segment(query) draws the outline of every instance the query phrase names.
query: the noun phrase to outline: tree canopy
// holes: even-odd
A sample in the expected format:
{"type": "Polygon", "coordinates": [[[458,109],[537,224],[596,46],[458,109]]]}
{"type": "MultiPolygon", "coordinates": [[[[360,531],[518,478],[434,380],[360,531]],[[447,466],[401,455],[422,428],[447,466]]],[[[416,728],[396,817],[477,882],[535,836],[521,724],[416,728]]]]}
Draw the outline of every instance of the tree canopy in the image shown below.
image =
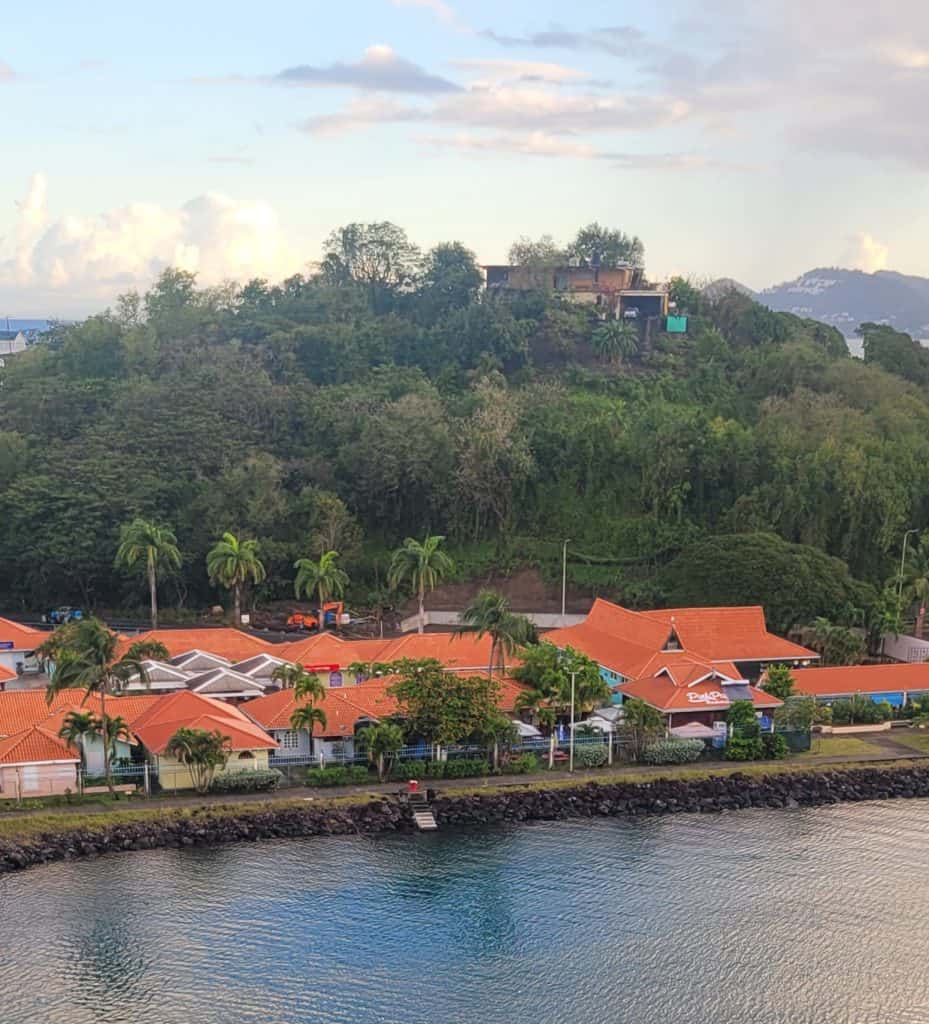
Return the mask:
{"type": "MultiPolygon", "coordinates": [[[[248,587],[256,600],[292,600],[295,561],[340,551],[348,601],[365,601],[393,575],[397,597],[420,596],[410,570],[389,574],[393,553],[408,538],[442,537],[440,552],[450,561],[429,581],[490,579],[531,566],[551,582],[560,577],[561,538],[573,537],[567,577],[573,587],[641,607],[673,603],[763,602],[775,629],[825,616],[840,626],[869,625],[886,583],[898,573],[903,534],[929,527],[929,378],[925,348],[883,325],[862,325],[865,359],[851,359],[841,333],[826,325],[770,310],[735,290],[702,292],[692,282],[676,281],[673,294],[690,319],[684,336],[651,330],[636,347],[602,322],[595,311],[545,289],[483,291],[475,258],[459,241],[441,242],[423,255],[399,226],[350,223],[331,237],[314,269],[282,281],[203,289],[187,271],[166,270],[144,295],[127,294],[110,309],[54,333],[0,368],[0,561],[0,604],[32,613],[59,604],[141,613],[143,559],[115,562],[121,527],[139,520],[168,528],[184,558],[179,568],[164,557],[155,568],[159,615],[205,610],[234,576],[213,572],[227,556],[206,557],[221,536],[254,541],[252,567],[232,588],[234,601],[248,587]]],[[[578,256],[634,243],[630,230],[592,226],[577,232],[578,256]]],[[[567,248],[549,238],[520,243],[514,255],[534,266],[561,259],[567,248]]]]}

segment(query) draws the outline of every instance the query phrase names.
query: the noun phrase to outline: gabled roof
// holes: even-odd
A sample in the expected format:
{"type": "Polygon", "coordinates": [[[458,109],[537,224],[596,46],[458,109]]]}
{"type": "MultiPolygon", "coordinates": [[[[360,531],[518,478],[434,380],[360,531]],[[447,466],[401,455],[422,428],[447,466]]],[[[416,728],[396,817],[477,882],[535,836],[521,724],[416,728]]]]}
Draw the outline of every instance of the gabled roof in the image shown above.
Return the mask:
{"type": "Polygon", "coordinates": [[[149,687],[161,691],[172,688],[177,689],[186,687],[189,674],[172,664],[155,660],[147,659],[140,663],[146,674],[146,683],[142,682],[138,674],[132,677],[128,684],[131,688],[145,690],[149,687]]]}
{"type": "Polygon", "coordinates": [[[222,627],[211,628],[167,629],[152,630],[122,640],[118,648],[119,657],[134,643],[141,641],[158,641],[166,647],[172,660],[177,656],[188,652],[199,651],[220,656],[231,662],[242,660],[260,652],[271,649],[272,645],[257,637],[237,629],[222,627]]]}
{"type": "Polygon", "coordinates": [[[663,660],[673,656],[690,657],[704,662],[725,665],[727,673],[733,661],[811,660],[818,657],[815,653],[767,631],[762,607],[757,606],[724,608],[688,608],[635,612],[597,598],[585,622],[548,633],[544,638],[560,647],[573,646],[587,654],[601,665],[627,678],[638,678],[652,672],[663,660]],[[668,649],[671,638],[678,642],[680,650],[668,649]]]}
{"type": "Polygon", "coordinates": [[[677,685],[666,675],[642,678],[622,684],[614,689],[625,697],[637,698],[664,712],[675,712],[711,710],[726,711],[734,699],[750,699],[758,710],[779,707],[783,702],[761,690],[744,683],[731,687],[717,679],[710,679],[687,686],[677,685]]]}
{"type": "Polygon", "coordinates": [[[278,667],[290,664],[287,660],[269,653],[262,653],[230,666],[237,672],[255,679],[269,680],[278,667]]]}
{"type": "Polygon", "coordinates": [[[80,756],[55,734],[38,726],[34,726],[21,732],[0,740],[0,765],[20,765],[54,761],[67,761],[80,763],[80,756]]]}
{"type": "Polygon", "coordinates": [[[158,698],[155,704],[136,720],[132,728],[145,747],[154,754],[162,754],[168,742],[181,727],[210,731],[216,729],[229,738],[229,750],[275,749],[278,744],[258,726],[233,706],[189,691],[180,691],[158,698]]]}
{"type": "Polygon", "coordinates": [[[237,696],[261,696],[265,691],[265,684],[259,680],[253,678],[226,667],[221,667],[190,677],[187,681],[188,688],[194,692],[210,695],[218,698],[220,695],[237,696]]]}
{"type": "Polygon", "coordinates": [[[391,641],[377,640],[366,640],[346,641],[331,632],[327,631],[300,640],[274,647],[270,653],[293,663],[299,663],[305,665],[337,665],[343,669],[356,662],[382,661],[380,654],[391,641]]]}
{"type": "MultiPolygon", "coordinates": [[[[65,689],[56,694],[51,704],[46,703],[45,690],[13,691],[0,693],[0,737],[12,735],[37,725],[44,724],[54,717],[70,711],[89,711],[99,716],[101,712],[101,703],[98,695],[86,696],[84,691],[79,689],[65,689]]],[[[160,699],[159,695],[142,693],[107,697],[107,711],[110,716],[121,716],[131,728],[137,718],[160,699]]]]}
{"type": "Polygon", "coordinates": [[[768,661],[782,659],[810,660],[818,658],[817,653],[768,632],[762,606],[739,606],[735,607],[705,607],[664,609],[638,613],[668,629],[673,626],[685,650],[692,650],[712,660],[745,661],[768,661]]]}
{"type": "Polygon", "coordinates": [[[390,642],[375,660],[385,662],[407,659],[434,659],[440,662],[447,671],[465,672],[486,670],[490,662],[492,641],[489,635],[479,637],[473,633],[434,633],[410,633],[390,642]]]}
{"type": "Polygon", "coordinates": [[[215,654],[197,649],[183,652],[170,658],[170,663],[175,667],[187,673],[197,673],[231,665],[230,659],[215,654]]]}
{"type": "MultiPolygon", "coordinates": [[[[351,736],[359,719],[379,720],[396,712],[398,708],[396,700],[387,692],[391,682],[378,680],[347,688],[327,689],[324,698],[315,705],[325,712],[327,720],[325,729],[317,722],[312,733],[317,737],[351,736]]],[[[297,700],[294,689],[286,689],[249,702],[245,708],[245,714],[266,729],[291,730],[290,719],[294,711],[307,703],[307,698],[297,700]]]]}
{"type": "Polygon", "coordinates": [[[896,663],[891,664],[801,669],[792,671],[796,691],[815,696],[838,696],[870,693],[929,692],[929,663],[896,663]]]}
{"type": "Polygon", "coordinates": [[[39,630],[0,617],[0,643],[13,642],[12,650],[32,652],[51,635],[47,632],[39,630]]]}
{"type": "Polygon", "coordinates": [[[16,673],[6,667],[7,666],[0,665],[0,683],[6,683],[15,680],[17,677],[16,673]]]}

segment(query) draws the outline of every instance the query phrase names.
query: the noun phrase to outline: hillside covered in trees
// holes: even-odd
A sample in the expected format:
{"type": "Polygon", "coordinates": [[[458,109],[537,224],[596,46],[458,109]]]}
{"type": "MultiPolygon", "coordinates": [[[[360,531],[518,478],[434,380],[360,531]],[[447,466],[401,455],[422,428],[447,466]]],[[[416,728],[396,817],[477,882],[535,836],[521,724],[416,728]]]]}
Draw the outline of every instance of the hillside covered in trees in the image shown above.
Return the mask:
{"type": "MultiPolygon", "coordinates": [[[[205,554],[223,531],[257,539],[268,576],[254,591],[259,601],[293,596],[294,561],[335,548],[351,581],[348,595],[361,605],[381,600],[389,554],[407,535],[443,534],[461,580],[530,564],[557,578],[563,538],[572,538],[569,573],[575,584],[637,607],[679,602],[762,601],[775,627],[824,617],[863,624],[888,611],[880,595],[898,562],[904,530],[926,526],[929,512],[929,352],[888,328],[865,327],[865,361],[851,359],[839,331],[768,309],[735,292],[706,301],[684,281],[674,281],[672,297],[691,318],[687,335],[656,335],[647,347],[613,336],[591,313],[545,290],[485,296],[473,255],[456,242],[420,254],[393,225],[351,225],[331,237],[317,272],[282,282],[199,290],[189,274],[167,270],[145,296],[126,295],[111,309],[6,362],[0,393],[0,606],[11,611],[67,602],[121,609],[145,607],[145,579],[114,566],[120,526],[139,514],[174,530],[184,562],[161,582],[163,608],[202,609],[220,596],[208,581],[205,554]]],[[[631,254],[641,258],[641,242],[616,235],[631,254]]],[[[546,256],[547,247],[522,241],[522,251],[546,256]]]]}

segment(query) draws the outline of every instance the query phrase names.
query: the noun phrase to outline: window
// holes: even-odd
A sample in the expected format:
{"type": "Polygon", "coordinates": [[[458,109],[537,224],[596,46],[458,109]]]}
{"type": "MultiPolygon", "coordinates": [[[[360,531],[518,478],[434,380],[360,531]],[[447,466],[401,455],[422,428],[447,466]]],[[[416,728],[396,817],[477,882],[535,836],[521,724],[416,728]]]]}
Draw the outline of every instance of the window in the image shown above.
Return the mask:
{"type": "Polygon", "coordinates": [[[299,749],[299,732],[292,730],[278,733],[278,741],[281,749],[299,749]]]}
{"type": "Polygon", "coordinates": [[[239,760],[254,760],[254,754],[250,751],[242,751],[238,756],[239,760]]]}

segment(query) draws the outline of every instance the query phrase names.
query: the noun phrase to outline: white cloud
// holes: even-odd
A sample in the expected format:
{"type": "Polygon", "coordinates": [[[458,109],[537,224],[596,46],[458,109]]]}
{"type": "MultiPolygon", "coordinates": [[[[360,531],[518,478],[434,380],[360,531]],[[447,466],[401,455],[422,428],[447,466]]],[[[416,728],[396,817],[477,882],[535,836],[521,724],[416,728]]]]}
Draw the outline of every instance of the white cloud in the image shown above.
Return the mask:
{"type": "Polygon", "coordinates": [[[378,92],[422,93],[426,94],[456,91],[460,87],[448,80],[431,74],[418,65],[401,57],[387,44],[375,44],[367,48],[359,62],[337,62],[327,66],[301,65],[285,69],[274,76],[273,81],[290,85],[309,87],[339,87],[378,92]]]}
{"type": "Polygon", "coordinates": [[[390,0],[394,7],[411,7],[427,9],[433,13],[443,21],[450,22],[455,19],[455,13],[449,5],[441,0],[390,0]]]}
{"type": "Polygon", "coordinates": [[[562,84],[589,81],[590,77],[587,72],[560,64],[537,61],[489,59],[461,59],[452,61],[452,66],[479,73],[482,80],[493,83],[510,81],[545,82],[553,84],[562,84]]]}
{"type": "Polygon", "coordinates": [[[844,265],[870,273],[886,269],[889,264],[889,247],[876,239],[868,233],[860,233],[850,238],[843,261],[844,265]]]}
{"type": "Polygon", "coordinates": [[[45,177],[36,174],[21,205],[18,228],[8,252],[0,252],[0,298],[6,307],[35,315],[75,315],[99,309],[120,292],[132,287],[145,288],[165,267],[174,266],[197,273],[200,284],[211,285],[227,279],[242,280],[255,276],[280,277],[298,270],[301,262],[288,244],[273,207],[264,200],[239,200],[209,192],[174,208],[139,201],[93,216],[67,214],[53,219],[47,214],[45,177]]]}

